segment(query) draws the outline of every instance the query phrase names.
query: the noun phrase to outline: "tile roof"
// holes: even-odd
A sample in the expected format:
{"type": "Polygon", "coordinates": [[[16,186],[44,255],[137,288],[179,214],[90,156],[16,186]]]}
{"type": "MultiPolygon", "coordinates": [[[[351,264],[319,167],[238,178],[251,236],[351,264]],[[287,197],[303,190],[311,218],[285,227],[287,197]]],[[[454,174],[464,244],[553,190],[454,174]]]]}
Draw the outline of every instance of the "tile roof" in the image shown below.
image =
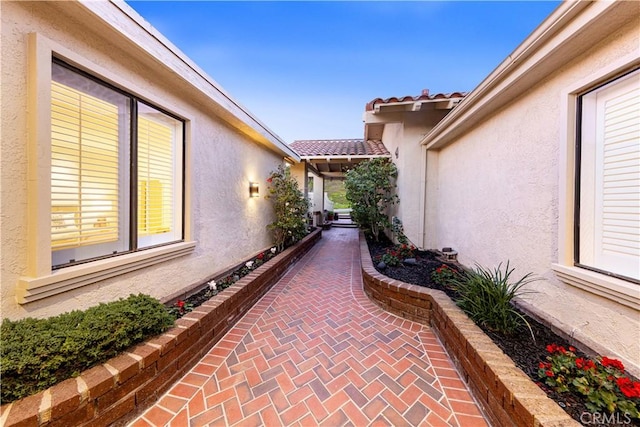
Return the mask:
{"type": "Polygon", "coordinates": [[[439,93],[430,96],[428,89],[424,89],[420,95],[416,96],[392,97],[384,99],[380,98],[377,98],[367,103],[365,109],[366,111],[370,111],[374,110],[375,104],[387,104],[405,102],[415,102],[425,100],[450,99],[453,98],[461,98],[467,95],[467,92],[439,93]]]}
{"type": "Polygon", "coordinates": [[[381,141],[377,140],[349,139],[337,139],[333,140],[297,140],[290,144],[290,147],[302,157],[315,156],[376,156],[389,156],[389,152],[381,141]]]}

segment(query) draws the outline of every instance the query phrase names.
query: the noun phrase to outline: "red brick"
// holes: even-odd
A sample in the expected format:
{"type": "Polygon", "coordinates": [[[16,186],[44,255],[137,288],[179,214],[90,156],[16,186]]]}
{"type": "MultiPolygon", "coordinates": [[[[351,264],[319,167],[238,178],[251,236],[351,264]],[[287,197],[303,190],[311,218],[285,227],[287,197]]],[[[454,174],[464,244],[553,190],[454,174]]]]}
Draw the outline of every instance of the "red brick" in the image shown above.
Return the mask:
{"type": "Polygon", "coordinates": [[[89,399],[94,400],[115,387],[115,377],[103,366],[97,366],[95,367],[83,372],[80,377],[84,380],[88,388],[89,399]]]}
{"type": "Polygon", "coordinates": [[[114,368],[118,371],[117,377],[117,383],[121,384],[125,382],[139,372],[139,364],[134,358],[126,354],[124,354],[111,359],[110,359],[105,363],[114,368]]]}
{"type": "Polygon", "coordinates": [[[160,356],[160,349],[149,345],[145,343],[133,347],[130,352],[142,358],[139,362],[141,369],[145,368],[156,362],[160,356]]]}
{"type": "Polygon", "coordinates": [[[91,423],[91,425],[98,426],[105,426],[113,424],[117,421],[124,421],[130,419],[135,413],[135,396],[130,396],[125,399],[123,399],[105,410],[100,412],[97,416],[91,423]]]}
{"type": "Polygon", "coordinates": [[[72,378],[64,381],[54,386],[50,389],[52,406],[51,419],[55,420],[74,410],[80,406],[81,396],[78,390],[78,384],[76,379],[72,378]]]}
{"type": "Polygon", "coordinates": [[[148,341],[149,344],[156,345],[160,346],[160,354],[161,356],[172,350],[175,346],[175,338],[166,334],[164,334],[159,336],[148,341]]]}
{"type": "Polygon", "coordinates": [[[47,424],[47,427],[65,427],[81,425],[94,419],[95,414],[95,410],[93,403],[88,403],[81,406],[75,410],[59,418],[54,420],[49,424],[47,424]]]}
{"type": "Polygon", "coordinates": [[[12,405],[4,427],[23,427],[38,426],[39,417],[38,412],[43,395],[43,391],[34,395],[15,401],[12,405]]]}

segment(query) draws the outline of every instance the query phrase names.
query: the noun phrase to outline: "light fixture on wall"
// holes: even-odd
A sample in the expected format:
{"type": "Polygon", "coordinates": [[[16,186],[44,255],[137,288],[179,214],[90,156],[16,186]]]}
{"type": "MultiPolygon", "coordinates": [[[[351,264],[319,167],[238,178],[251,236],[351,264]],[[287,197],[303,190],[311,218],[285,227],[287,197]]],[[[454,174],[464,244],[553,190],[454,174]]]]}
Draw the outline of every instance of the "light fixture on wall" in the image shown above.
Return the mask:
{"type": "Polygon", "coordinates": [[[250,182],[249,189],[250,197],[259,197],[259,184],[256,182],[250,182]]]}

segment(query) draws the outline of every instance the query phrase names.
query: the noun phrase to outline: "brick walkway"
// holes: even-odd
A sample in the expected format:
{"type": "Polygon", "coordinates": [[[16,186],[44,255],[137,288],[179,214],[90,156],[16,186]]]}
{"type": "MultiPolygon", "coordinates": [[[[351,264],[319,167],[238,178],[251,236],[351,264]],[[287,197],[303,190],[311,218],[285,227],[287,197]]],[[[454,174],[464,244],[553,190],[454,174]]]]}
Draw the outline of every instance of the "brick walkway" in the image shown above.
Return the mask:
{"type": "Polygon", "coordinates": [[[190,426],[221,425],[256,426],[369,425],[486,426],[478,408],[431,329],[386,313],[370,302],[362,290],[357,229],[333,229],[324,232],[321,241],[291,270],[248,313],[197,365],[151,408],[130,425],[135,427],[150,426],[190,426]]]}

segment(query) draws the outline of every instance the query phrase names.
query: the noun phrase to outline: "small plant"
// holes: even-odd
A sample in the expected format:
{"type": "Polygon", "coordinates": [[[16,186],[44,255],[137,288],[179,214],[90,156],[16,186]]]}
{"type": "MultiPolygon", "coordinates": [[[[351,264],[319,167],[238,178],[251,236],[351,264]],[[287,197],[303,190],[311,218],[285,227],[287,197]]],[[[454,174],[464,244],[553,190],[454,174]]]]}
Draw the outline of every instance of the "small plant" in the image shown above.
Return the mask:
{"type": "Polygon", "coordinates": [[[448,287],[451,281],[456,277],[457,273],[456,271],[444,264],[434,270],[431,275],[433,282],[439,285],[444,287],[448,287]]]}
{"type": "Polygon", "coordinates": [[[551,343],[546,348],[549,353],[546,362],[540,362],[538,368],[538,377],[544,380],[545,384],[551,387],[558,393],[572,392],[584,396],[587,408],[594,413],[605,410],[611,413],[618,412],[636,419],[640,418],[640,382],[632,380],[625,372],[623,364],[618,360],[604,357],[593,360],[577,356],[573,347],[566,348],[551,343]]]}
{"type": "Polygon", "coordinates": [[[395,250],[389,249],[388,249],[386,253],[382,255],[381,260],[388,266],[394,267],[400,265],[400,257],[399,259],[398,254],[395,250]]]}
{"type": "Polygon", "coordinates": [[[397,245],[396,245],[395,249],[399,258],[402,260],[415,257],[415,252],[416,248],[415,246],[404,243],[403,244],[397,245]]]}
{"type": "Polygon", "coordinates": [[[194,307],[192,303],[186,302],[182,300],[179,300],[171,306],[168,310],[169,314],[171,314],[175,319],[179,318],[183,316],[187,313],[192,311],[194,307]]]}
{"type": "Polygon", "coordinates": [[[524,286],[538,279],[532,278],[531,272],[515,282],[510,284],[510,277],[514,269],[509,268],[508,261],[503,272],[500,264],[493,272],[478,265],[474,270],[464,272],[451,280],[451,288],[457,292],[459,296],[456,302],[476,323],[493,331],[507,335],[515,333],[522,325],[526,326],[534,337],[531,327],[526,320],[515,308],[512,304],[512,300],[529,292],[523,290],[524,286]]]}
{"type": "Polygon", "coordinates": [[[396,235],[397,241],[401,244],[409,244],[409,240],[405,234],[404,235],[404,230],[402,222],[396,215],[392,217],[391,227],[392,233],[396,235]]]}

